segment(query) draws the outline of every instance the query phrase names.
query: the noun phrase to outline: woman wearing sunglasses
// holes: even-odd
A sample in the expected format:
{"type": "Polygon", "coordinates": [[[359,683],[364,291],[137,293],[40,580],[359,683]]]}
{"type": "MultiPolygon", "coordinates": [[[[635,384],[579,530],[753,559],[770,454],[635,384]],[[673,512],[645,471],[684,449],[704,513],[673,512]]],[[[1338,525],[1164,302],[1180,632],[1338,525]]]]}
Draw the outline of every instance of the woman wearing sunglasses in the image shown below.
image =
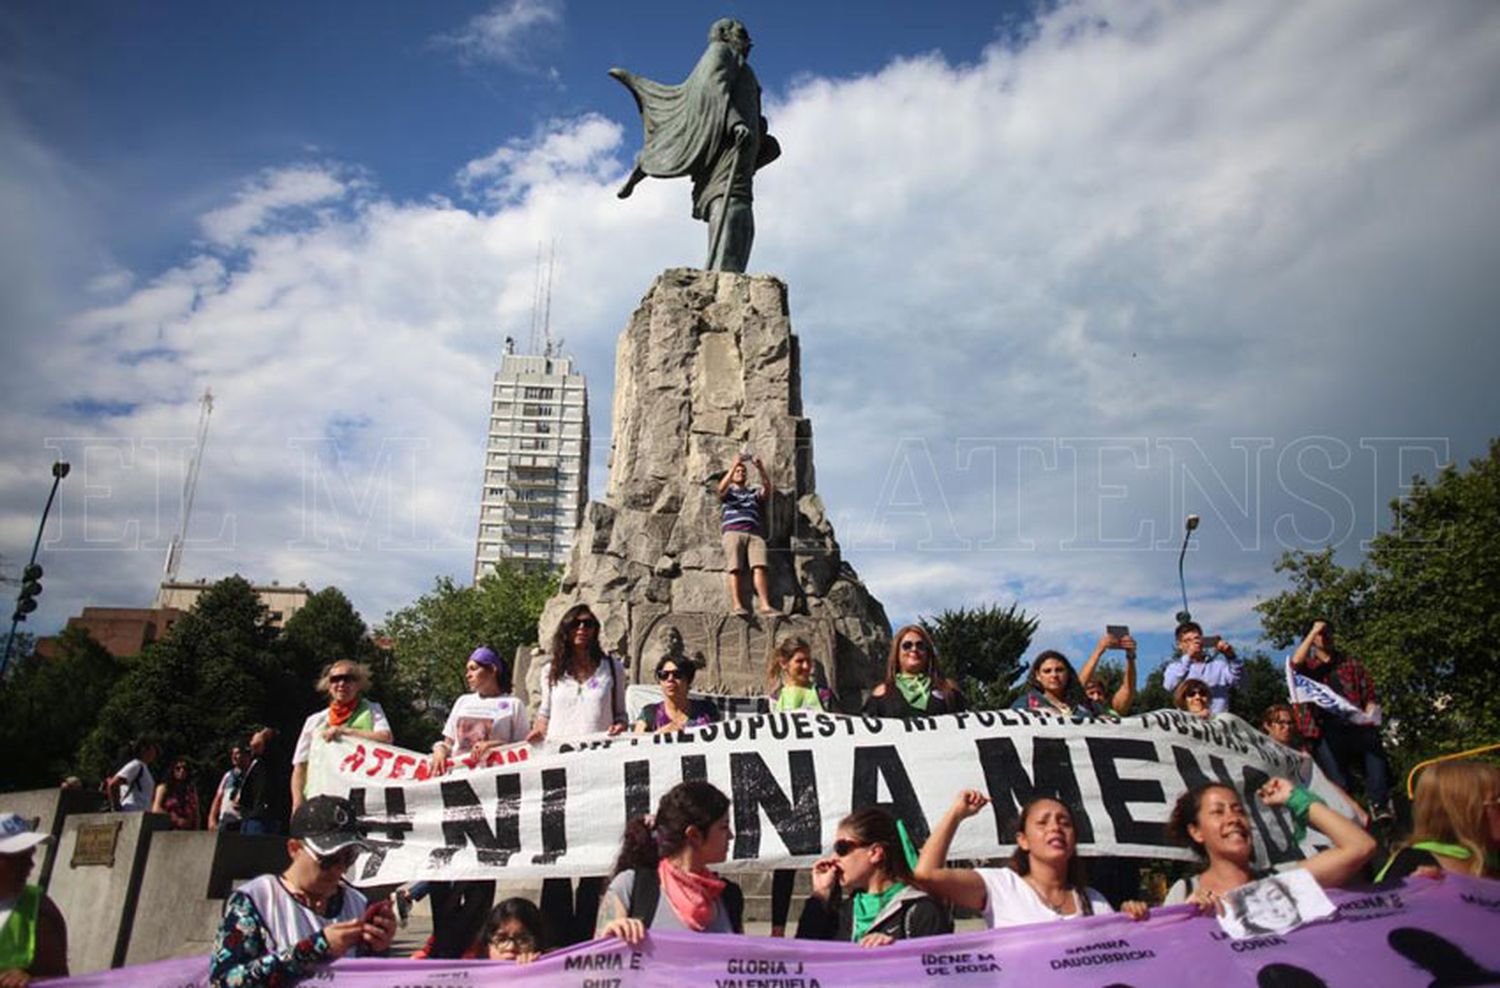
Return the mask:
{"type": "MultiPolygon", "coordinates": [[[[629,727],[625,703],[625,675],[622,662],[606,653],[600,643],[600,621],[586,604],[577,604],[566,610],[551,640],[551,662],[541,676],[541,700],[527,741],[562,740],[601,733],[618,734],[629,727]]],[[[591,876],[578,879],[576,888],[569,878],[544,878],[539,904],[560,946],[568,946],[591,938],[604,880],[591,876]]]]}
{"type": "Polygon", "coordinates": [[[325,667],[316,685],[318,690],[329,697],[329,706],[312,714],[305,721],[292,756],[291,797],[293,813],[309,797],[320,794],[316,786],[328,761],[338,758],[331,751],[328,743],[347,736],[390,744],[393,737],[389,723],[380,704],[364,699],[362,695],[371,683],[370,671],[365,665],[349,660],[339,660],[325,667]]]}
{"type": "Polygon", "coordinates": [[[1209,719],[1213,717],[1211,690],[1208,684],[1198,679],[1190,678],[1182,681],[1174,692],[1174,705],[1180,710],[1202,719],[1209,719]]]}
{"type": "MultiPolygon", "coordinates": [[[[1115,912],[1105,897],[1087,885],[1082,862],[1076,855],[1076,835],[1071,808],[1057,799],[1035,796],[1021,807],[1014,839],[1016,848],[1005,868],[950,868],[945,865],[949,848],[961,821],[980,813],[992,800],[974,789],[961,791],[924,845],[913,875],[924,890],[957,906],[981,910],[991,929],[1115,912]]],[[[1120,911],[1137,920],[1146,918],[1149,910],[1143,902],[1125,901],[1120,911]]]]}
{"type": "Polygon", "coordinates": [[[933,641],[920,625],[909,625],[900,629],[894,636],[889,654],[885,679],[875,686],[863,709],[864,714],[877,717],[906,719],[912,717],[953,713],[966,709],[966,702],[954,682],[943,675],[933,641]]]}
{"type": "Polygon", "coordinates": [[[805,904],[797,929],[797,938],[853,942],[865,947],[885,946],[898,940],[952,933],[954,924],[947,910],[915,885],[911,869],[915,854],[895,818],[883,809],[871,807],[850,813],[838,825],[832,854],[813,864],[811,896],[805,904]]]}
{"type": "Polygon", "coordinates": [[[343,882],[344,874],[367,845],[351,804],[343,798],[321,795],[306,800],[291,818],[291,838],[285,843],[291,862],[281,874],[257,877],[229,894],[210,959],[210,984],[216,988],[258,988],[284,984],[307,975],[316,966],[344,956],[378,954],[387,950],[396,925],[386,902],[369,909],[365,895],[343,882]]]}
{"type": "Polygon", "coordinates": [[[655,665],[655,676],[662,692],[662,702],[645,705],[633,726],[634,733],[672,732],[713,722],[719,719],[718,709],[709,701],[690,697],[689,693],[697,669],[689,661],[666,654],[655,665]]]}
{"type": "Polygon", "coordinates": [[[171,828],[175,830],[197,830],[201,824],[200,804],[190,764],[186,757],[179,757],[172,764],[166,780],[157,786],[152,808],[152,812],[165,814],[169,817],[171,828]]]}

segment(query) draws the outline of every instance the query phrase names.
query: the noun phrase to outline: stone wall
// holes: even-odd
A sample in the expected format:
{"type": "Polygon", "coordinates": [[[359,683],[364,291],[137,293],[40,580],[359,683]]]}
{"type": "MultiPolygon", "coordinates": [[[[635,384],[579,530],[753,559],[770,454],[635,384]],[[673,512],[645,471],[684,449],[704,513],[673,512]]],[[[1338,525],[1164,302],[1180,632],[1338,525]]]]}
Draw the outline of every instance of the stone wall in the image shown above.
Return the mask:
{"type": "MultiPolygon", "coordinates": [[[[539,641],[547,645],[563,612],[575,602],[587,602],[601,620],[605,647],[627,660],[632,681],[647,679],[657,657],[668,651],[692,658],[701,668],[696,690],[748,694],[765,690],[767,656],[773,643],[790,633],[808,637],[846,706],[856,705],[882,669],[891,630],[883,609],[844,560],[815,484],[811,422],[802,414],[800,347],[791,327],[785,284],[771,277],[674,268],[659,277],[618,340],[609,482],[605,501],[589,503],[557,596],[548,603],[539,622],[539,641]],[[729,610],[716,484],[741,449],[762,457],[775,489],[766,509],[771,597],[785,617],[736,616],[729,610]]],[[[518,681],[535,688],[539,663],[519,655],[518,681]]]]}

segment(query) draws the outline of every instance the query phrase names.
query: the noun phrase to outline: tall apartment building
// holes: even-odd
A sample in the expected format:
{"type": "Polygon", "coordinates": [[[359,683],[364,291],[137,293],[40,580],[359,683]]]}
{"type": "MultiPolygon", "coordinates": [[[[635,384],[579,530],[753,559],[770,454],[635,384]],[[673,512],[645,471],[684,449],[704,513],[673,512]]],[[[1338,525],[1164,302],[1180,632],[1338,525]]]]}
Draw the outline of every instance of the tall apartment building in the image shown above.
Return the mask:
{"type": "Polygon", "coordinates": [[[585,377],[574,371],[572,359],[553,355],[550,344],[542,355],[516,355],[509,340],[493,383],[485,469],[474,571],[476,581],[501,559],[518,560],[524,565],[555,566],[565,563],[588,496],[589,425],[585,377]]]}

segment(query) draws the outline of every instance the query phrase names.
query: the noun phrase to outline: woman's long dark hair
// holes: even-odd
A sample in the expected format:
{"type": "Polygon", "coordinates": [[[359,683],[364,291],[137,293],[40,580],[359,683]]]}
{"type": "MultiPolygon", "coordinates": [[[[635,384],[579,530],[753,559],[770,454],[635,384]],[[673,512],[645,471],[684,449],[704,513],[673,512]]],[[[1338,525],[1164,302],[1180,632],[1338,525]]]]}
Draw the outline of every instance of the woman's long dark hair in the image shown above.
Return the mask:
{"type": "MultiPolygon", "coordinates": [[[[1022,805],[1017,821],[1017,838],[1024,832],[1026,823],[1033,810],[1043,802],[1051,802],[1062,806],[1068,813],[1071,819],[1076,819],[1077,813],[1063,801],[1053,796],[1034,796],[1022,805]]],[[[1077,853],[1075,844],[1074,853],[1069,860],[1066,877],[1067,887],[1078,891],[1080,895],[1086,897],[1087,879],[1084,863],[1077,853]]],[[[1021,848],[1017,839],[1017,846],[1008,862],[1008,866],[1020,875],[1025,876],[1030,872],[1030,853],[1021,848]]]]}
{"type": "Polygon", "coordinates": [[[501,926],[508,920],[515,920],[529,932],[536,943],[538,953],[545,953],[552,948],[549,927],[544,915],[537,906],[527,899],[519,897],[503,899],[489,914],[476,945],[481,956],[485,956],[489,942],[501,926]]]}
{"type": "Polygon", "coordinates": [[[1040,668],[1045,662],[1055,659],[1061,661],[1066,667],[1068,674],[1068,682],[1063,691],[1065,700],[1075,704],[1081,696],[1081,685],[1076,671],[1069,660],[1061,653],[1055,650],[1046,650],[1035,658],[1029,669],[1026,682],[1028,687],[1039,693],[1045,693],[1040,684],[1038,678],[1040,668]]]}
{"type": "MultiPolygon", "coordinates": [[[[587,604],[580,603],[571,607],[565,612],[554,633],[551,643],[551,659],[549,671],[549,681],[554,684],[566,673],[572,649],[571,633],[579,617],[586,614],[598,623],[598,618],[587,604]]],[[[602,664],[608,657],[600,643],[602,628],[598,628],[590,644],[590,656],[596,664],[602,664]]]]}
{"type": "Polygon", "coordinates": [[[653,820],[638,818],[628,822],[612,875],[641,868],[655,868],[661,859],[677,853],[687,842],[686,829],[694,826],[703,834],[729,811],[730,799],[709,782],[691,781],[677,784],[661,798],[653,820]]]}
{"type": "Polygon", "coordinates": [[[847,831],[857,840],[866,846],[881,846],[885,851],[879,868],[886,878],[908,885],[914,884],[914,879],[897,826],[896,818],[880,807],[866,807],[850,814],[839,822],[838,828],[847,831]]]}

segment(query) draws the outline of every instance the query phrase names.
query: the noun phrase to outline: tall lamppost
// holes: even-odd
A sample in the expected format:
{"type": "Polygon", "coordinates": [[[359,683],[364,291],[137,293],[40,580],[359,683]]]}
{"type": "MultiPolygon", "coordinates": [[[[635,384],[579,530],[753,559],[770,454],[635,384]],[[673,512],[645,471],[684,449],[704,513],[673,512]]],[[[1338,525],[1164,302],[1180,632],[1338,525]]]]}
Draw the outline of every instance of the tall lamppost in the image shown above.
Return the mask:
{"type": "Polygon", "coordinates": [[[1180,625],[1191,621],[1185,585],[1184,568],[1185,554],[1188,547],[1192,532],[1198,527],[1200,520],[1199,515],[1191,514],[1186,517],[1185,524],[1185,532],[1178,563],[1179,573],[1179,580],[1182,598],[1182,610],[1176,614],[1176,622],[1180,625]]]}
{"type": "Polygon", "coordinates": [[[57,461],[51,466],[53,481],[29,559],[23,573],[12,624],[6,643],[3,657],[0,661],[0,679],[4,675],[9,662],[18,625],[37,607],[35,598],[42,592],[41,579],[43,572],[36,560],[49,514],[61,481],[70,472],[70,464],[64,461],[57,461]]]}

